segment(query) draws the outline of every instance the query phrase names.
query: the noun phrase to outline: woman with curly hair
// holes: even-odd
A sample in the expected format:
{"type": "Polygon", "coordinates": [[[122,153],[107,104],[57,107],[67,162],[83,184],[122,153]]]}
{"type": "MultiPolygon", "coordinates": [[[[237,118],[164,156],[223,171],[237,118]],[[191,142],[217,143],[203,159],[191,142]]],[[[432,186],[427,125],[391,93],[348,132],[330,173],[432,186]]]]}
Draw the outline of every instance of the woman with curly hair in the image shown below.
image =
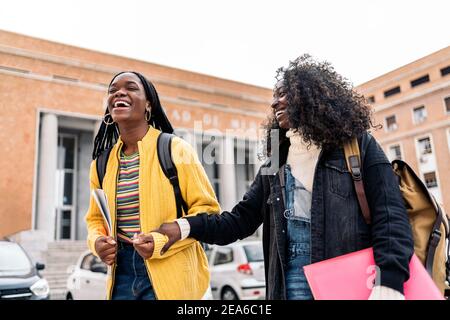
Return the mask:
{"type": "Polygon", "coordinates": [[[304,300],[313,298],[302,268],[306,265],[373,246],[374,256],[380,275],[379,282],[372,290],[370,299],[403,299],[403,284],[409,277],[409,262],[413,252],[412,235],[405,206],[390,163],[379,145],[367,130],[375,127],[371,120],[371,112],[363,97],[355,92],[350,84],[335,71],[329,63],[315,61],[307,54],[291,62],[287,68],[279,70],[274,91],[271,116],[266,127],[265,155],[269,158],[261,168],[249,190],[241,201],[229,212],[225,211],[220,215],[203,214],[163,225],[157,230],[170,238],[163,250],[168,248],[174,241],[188,236],[204,242],[224,245],[251,235],[263,222],[263,242],[266,282],[266,298],[271,299],[297,299],[304,300]],[[361,152],[363,180],[372,221],[370,225],[366,224],[359,205],[352,178],[347,168],[343,147],[345,143],[352,141],[355,136],[358,140],[361,152]],[[272,162],[278,158],[280,168],[273,174],[265,174],[267,168],[277,166],[272,162]],[[274,150],[272,141],[274,137],[280,141],[274,150]]]}

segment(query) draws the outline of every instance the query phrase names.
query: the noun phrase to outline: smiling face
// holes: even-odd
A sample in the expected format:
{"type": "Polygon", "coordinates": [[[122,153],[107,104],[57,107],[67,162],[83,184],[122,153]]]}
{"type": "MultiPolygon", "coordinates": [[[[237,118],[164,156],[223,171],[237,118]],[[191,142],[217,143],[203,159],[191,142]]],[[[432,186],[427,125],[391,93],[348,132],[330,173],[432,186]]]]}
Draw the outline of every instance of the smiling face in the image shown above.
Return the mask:
{"type": "Polygon", "coordinates": [[[288,116],[286,111],[287,107],[286,89],[281,79],[275,86],[273,93],[273,100],[271,106],[279,125],[283,129],[289,129],[290,127],[288,116]]]}
{"type": "Polygon", "coordinates": [[[147,121],[145,119],[145,113],[146,109],[150,112],[150,106],[145,94],[145,90],[139,78],[134,73],[123,73],[116,77],[109,87],[107,100],[108,106],[108,110],[114,121],[120,125],[127,124],[125,125],[134,124],[143,124],[147,125],[147,121]]]}

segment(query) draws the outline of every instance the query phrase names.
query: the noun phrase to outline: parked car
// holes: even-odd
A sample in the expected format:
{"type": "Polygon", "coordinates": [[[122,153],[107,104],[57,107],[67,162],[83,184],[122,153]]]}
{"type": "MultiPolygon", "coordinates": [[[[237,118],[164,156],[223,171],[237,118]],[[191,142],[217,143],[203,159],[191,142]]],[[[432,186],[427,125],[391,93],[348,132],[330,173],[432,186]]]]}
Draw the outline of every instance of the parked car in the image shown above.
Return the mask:
{"type": "MultiPolygon", "coordinates": [[[[105,300],[106,294],[107,266],[97,257],[93,255],[90,251],[85,251],[79,258],[76,265],[69,267],[67,271],[70,275],[67,281],[67,287],[66,300],[105,300]]],[[[212,300],[212,295],[210,287],[202,298],[205,300],[212,300]]]]}
{"type": "Polygon", "coordinates": [[[0,300],[24,299],[27,300],[47,300],[50,296],[50,291],[48,283],[38,272],[44,269],[46,265],[39,263],[33,265],[32,261],[26,252],[19,244],[6,240],[0,240],[0,300]]]}
{"type": "Polygon", "coordinates": [[[93,255],[90,251],[83,252],[77,261],[76,265],[69,267],[67,271],[70,275],[67,280],[67,287],[66,300],[104,300],[106,296],[106,282],[107,266],[97,257],[93,255]]]}
{"type": "Polygon", "coordinates": [[[265,299],[265,276],[264,269],[263,250],[261,241],[253,241],[243,240],[224,246],[210,246],[207,252],[211,277],[211,288],[214,299],[229,300],[246,300],[265,299]]]}

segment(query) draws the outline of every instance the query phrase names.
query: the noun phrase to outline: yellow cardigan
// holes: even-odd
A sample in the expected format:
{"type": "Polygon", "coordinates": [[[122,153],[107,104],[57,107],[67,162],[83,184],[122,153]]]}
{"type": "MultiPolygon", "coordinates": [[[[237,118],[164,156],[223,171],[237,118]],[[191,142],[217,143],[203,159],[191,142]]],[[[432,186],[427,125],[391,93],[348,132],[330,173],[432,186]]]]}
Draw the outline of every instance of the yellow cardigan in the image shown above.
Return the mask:
{"type": "MultiPolygon", "coordinates": [[[[191,238],[176,242],[162,257],[159,252],[167,241],[167,237],[161,234],[152,232],[155,243],[153,256],[145,261],[146,265],[157,299],[201,299],[209,284],[209,273],[206,255],[198,242],[191,238]]],[[[156,149],[157,139],[161,132],[150,126],[148,132],[138,144],[140,158],[139,171],[139,198],[141,231],[147,233],[157,228],[163,223],[176,219],[176,206],[173,188],[161,169],[156,149]]],[[[172,156],[177,169],[182,196],[188,207],[188,215],[192,216],[202,212],[213,213],[220,213],[220,207],[212,187],[202,166],[193,148],[182,139],[175,137],[172,141],[172,156]]],[[[116,193],[119,165],[119,156],[123,143],[120,137],[112,150],[109,157],[103,183],[103,189],[107,196],[109,208],[112,215],[112,223],[113,237],[116,238],[116,193]]],[[[91,196],[88,212],[85,217],[88,229],[88,245],[91,251],[98,256],[95,250],[95,240],[100,236],[107,234],[102,216],[94,200],[91,196]]],[[[94,159],[91,164],[90,171],[90,189],[99,188],[99,182],[94,159]]],[[[114,277],[115,263],[108,273],[107,294],[107,299],[111,299],[114,277]]]]}

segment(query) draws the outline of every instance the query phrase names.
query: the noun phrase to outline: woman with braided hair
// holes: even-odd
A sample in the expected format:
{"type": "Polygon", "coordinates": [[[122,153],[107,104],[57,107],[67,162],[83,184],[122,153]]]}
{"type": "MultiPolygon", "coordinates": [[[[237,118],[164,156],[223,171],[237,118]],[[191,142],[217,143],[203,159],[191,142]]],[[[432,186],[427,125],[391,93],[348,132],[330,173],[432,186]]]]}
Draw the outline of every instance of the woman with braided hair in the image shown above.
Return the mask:
{"type": "MultiPolygon", "coordinates": [[[[188,239],[175,245],[163,257],[160,252],[167,240],[165,236],[151,231],[164,222],[174,220],[177,212],[173,187],[162,170],[158,160],[157,145],[158,137],[162,132],[173,133],[173,128],[165,114],[154,85],[138,72],[125,71],[115,75],[108,86],[107,108],[94,143],[93,158],[90,171],[90,190],[102,187],[106,195],[112,222],[111,235],[107,231],[101,213],[92,196],[86,218],[88,232],[88,243],[90,250],[111,268],[107,286],[107,299],[148,300],[157,299],[201,299],[209,286],[209,274],[206,256],[200,244],[195,239],[188,239]],[[101,182],[98,175],[96,162],[105,150],[110,150],[104,176],[101,182]]],[[[180,138],[173,137],[171,147],[172,158],[177,170],[181,194],[187,206],[186,216],[193,216],[200,212],[217,213],[220,208],[206,174],[191,146],[180,138]]]]}

